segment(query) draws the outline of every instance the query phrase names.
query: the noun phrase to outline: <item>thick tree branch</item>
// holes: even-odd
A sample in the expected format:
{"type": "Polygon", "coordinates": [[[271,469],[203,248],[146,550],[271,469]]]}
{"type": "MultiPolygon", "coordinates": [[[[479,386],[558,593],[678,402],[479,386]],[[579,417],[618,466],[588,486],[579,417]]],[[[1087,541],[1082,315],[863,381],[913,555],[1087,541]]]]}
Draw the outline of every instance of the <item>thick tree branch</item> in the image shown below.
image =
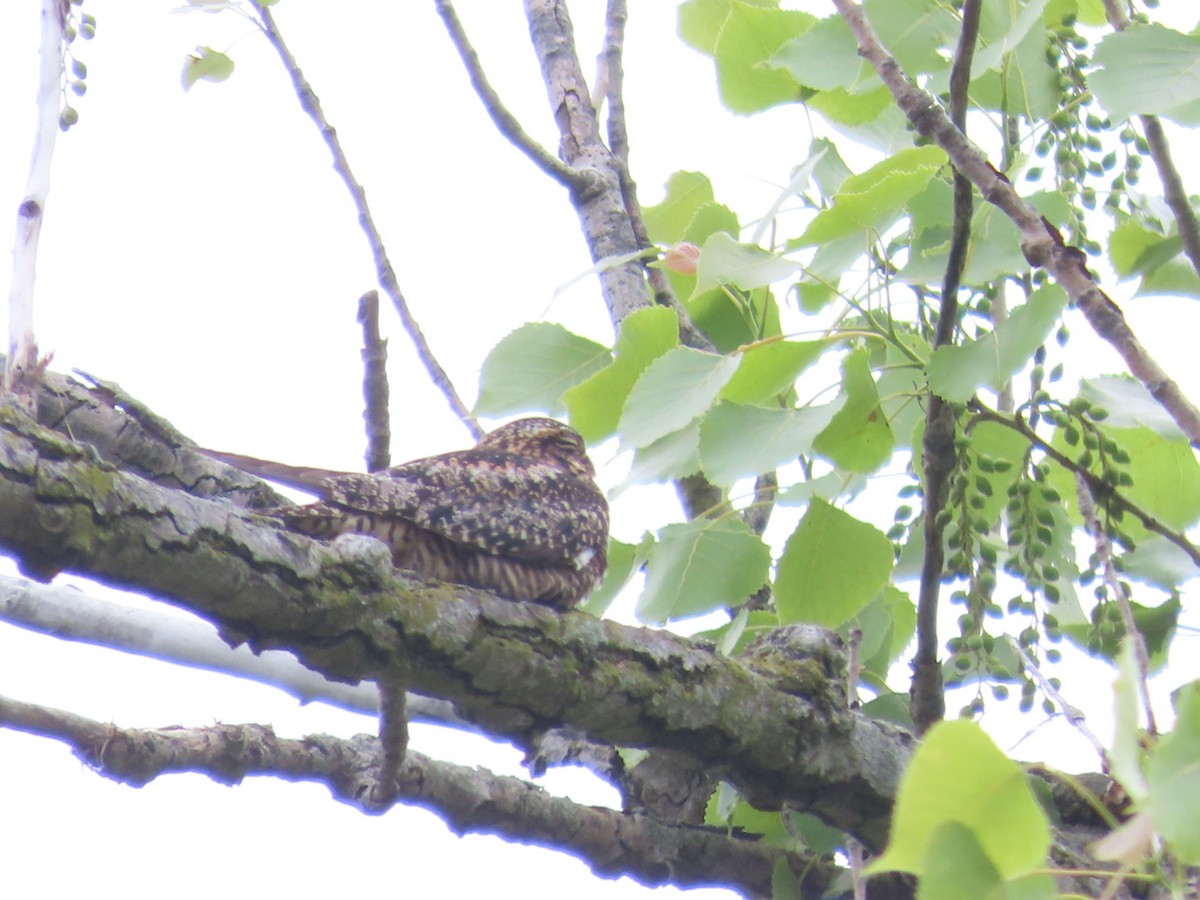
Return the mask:
{"type": "MultiPolygon", "coordinates": [[[[576,804],[520,779],[438,761],[412,751],[396,773],[395,799],[435,811],[458,833],[487,833],[570,852],[585,861],[597,875],[612,877],[627,875],[649,886],[671,883],[686,886],[727,884],[753,896],[770,896],[771,874],[777,861],[784,860],[804,882],[805,897],[818,898],[829,888],[839,869],[821,861],[785,853],[755,840],[726,834],[724,830],[665,824],[650,817],[576,804]]],[[[247,776],[270,775],[293,781],[314,781],[326,785],[337,799],[371,814],[387,810],[373,803],[381,779],[379,741],[364,734],[348,740],[321,734],[293,740],[277,737],[269,727],[257,725],[220,725],[206,728],[122,729],[66,712],[0,697],[0,725],[64,741],[88,765],[113,780],[140,787],[166,772],[199,772],[223,784],[237,784],[247,776]]]]}
{"type": "Polygon", "coordinates": [[[884,50],[859,5],[849,0],[832,0],[856,37],[860,53],[872,64],[902,110],[920,134],[937,142],[947,153],[957,170],[969,178],[987,201],[995,205],[1013,221],[1021,235],[1023,251],[1030,264],[1046,268],[1083,313],[1093,329],[1119,353],[1130,371],[1168,412],[1196,447],[1200,447],[1200,411],[1141,345],[1117,306],[1099,287],[1086,267],[1086,256],[1077,248],[1067,246],[1054,228],[1012,186],[965,137],[930,96],[909,80],[894,59],[884,50]]]}
{"type": "Polygon", "coordinates": [[[152,593],[215,621],[228,639],[248,641],[254,649],[289,648],[305,665],[333,679],[352,681],[396,676],[422,695],[451,700],[465,720],[526,747],[547,727],[566,724],[607,743],[679,750],[711,768],[763,809],[777,809],[783,803],[811,812],[878,848],[884,842],[895,789],[912,744],[905,732],[842,708],[826,682],[815,678],[805,696],[786,693],[738,663],[664,632],[630,628],[577,613],[562,615],[540,605],[496,599],[479,591],[419,581],[392,567],[386,548],[372,538],[346,535],[328,546],[282,531],[231,507],[160,488],[106,466],[92,452],[43,431],[11,412],[0,413],[0,543],[27,567],[43,572],[66,569],[152,593]]]}
{"type": "Polygon", "coordinates": [[[593,262],[623,258],[629,261],[603,267],[599,273],[602,291],[612,322],[617,323],[630,313],[652,303],[641,262],[635,257],[640,248],[626,209],[621,189],[620,166],[602,140],[596,113],[575,48],[572,24],[563,0],[526,0],[525,5],[533,46],[538,59],[560,137],[559,156],[577,175],[572,185],[572,197],[593,262]]]}
{"type": "Polygon", "coordinates": [[[454,412],[476,439],[482,437],[483,431],[459,395],[433,352],[401,291],[392,265],[367,203],[365,190],[354,176],[335,129],[329,124],[317,97],[285,43],[269,8],[254,1],[253,5],[259,17],[261,29],[280,57],[291,80],[302,108],[317,126],[333,157],[334,169],[341,177],[351,195],[361,226],[367,237],[381,286],[391,299],[429,377],[443,394],[454,412]]]}

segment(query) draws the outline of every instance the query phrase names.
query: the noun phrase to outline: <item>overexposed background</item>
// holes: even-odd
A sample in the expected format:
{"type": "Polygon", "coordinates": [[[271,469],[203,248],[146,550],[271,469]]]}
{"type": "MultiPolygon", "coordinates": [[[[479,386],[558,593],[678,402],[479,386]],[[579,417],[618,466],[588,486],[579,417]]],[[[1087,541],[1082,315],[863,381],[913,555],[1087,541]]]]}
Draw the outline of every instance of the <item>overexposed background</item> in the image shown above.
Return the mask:
{"type": "MultiPolygon", "coordinates": [[[[58,139],[39,260],[36,326],[39,345],[60,372],[77,367],[121,385],[201,444],[291,462],[359,470],[363,451],[357,299],[375,284],[374,268],[348,196],[274,52],[251,24],[235,15],[174,14],[172,1],[86,0],[99,25],[96,40],[73,45],[90,72],[79,124],[58,139]],[[198,44],[231,53],[239,66],[229,83],[180,88],[183,59],[198,44]]],[[[434,351],[468,403],[475,397],[479,364],[498,338],[526,321],[551,320],[605,343],[613,336],[594,278],[556,291],[592,265],[565,193],[498,135],[474,94],[431,2],[285,0],[274,8],[280,28],[321,101],[367,194],[404,292],[434,351]]],[[[300,897],[371,890],[463,896],[520,889],[526,897],[639,897],[649,892],[627,880],[601,881],[568,856],[476,836],[456,838],[431,814],[405,806],[373,819],[330,800],[325,788],[257,777],[231,790],[194,775],[167,776],[137,791],[87,772],[60,744],[0,729],[0,863],[10,896],[67,895],[112,886],[131,898],[167,891],[180,898],[270,891],[300,897]]],[[[632,2],[624,67],[633,165],[643,204],[654,204],[675,169],[702,170],[746,222],[766,209],[806,153],[812,122],[799,106],[737,119],[718,104],[711,63],[676,38],[674,2],[632,2]]],[[[373,732],[375,721],[316,704],[304,707],[270,688],[43,637],[0,624],[0,693],[129,727],[269,721],[280,735],[373,732]]],[[[0,9],[0,209],[14,212],[23,195],[34,126],[39,5],[29,0],[0,9]]],[[[553,151],[558,139],[518,4],[463,0],[456,7],[498,92],[526,129],[553,151]]],[[[381,319],[389,342],[394,462],[464,446],[471,440],[426,377],[385,299],[381,319]]],[[[1196,302],[1138,300],[1125,307],[1133,327],[1191,397],[1200,397],[1191,337],[1200,332],[1196,302]]],[[[437,757],[522,775],[517,752],[459,733],[417,727],[412,745],[437,757]]],[[[614,506],[614,534],[626,541],[678,514],[672,492],[667,488],[632,491],[614,506]]],[[[1073,730],[1056,724],[1041,729],[1015,753],[1071,769],[1095,769],[1095,759],[1073,730]]],[[[602,36],[604,0],[574,0],[570,4],[582,56],[590,70],[602,36]]],[[[1107,737],[1109,668],[1080,663],[1094,696],[1072,698],[1107,737]]],[[[614,803],[613,792],[571,772],[554,772],[542,783],[587,803],[614,803]]],[[[1196,644],[1187,633],[1179,639],[1169,688],[1194,676],[1182,667],[1196,644]]],[[[625,470],[611,447],[596,458],[605,486],[618,483],[625,470]]],[[[1035,714],[999,731],[1005,750],[1042,721],[1035,714]]],[[[1121,371],[1116,355],[1100,344],[1091,355],[1098,371],[1121,371]]],[[[825,16],[830,5],[814,0],[803,5],[825,16]]],[[[1074,336],[1088,341],[1086,325],[1073,322],[1074,336]]],[[[1200,176],[1184,169],[1189,189],[1200,176]]]]}

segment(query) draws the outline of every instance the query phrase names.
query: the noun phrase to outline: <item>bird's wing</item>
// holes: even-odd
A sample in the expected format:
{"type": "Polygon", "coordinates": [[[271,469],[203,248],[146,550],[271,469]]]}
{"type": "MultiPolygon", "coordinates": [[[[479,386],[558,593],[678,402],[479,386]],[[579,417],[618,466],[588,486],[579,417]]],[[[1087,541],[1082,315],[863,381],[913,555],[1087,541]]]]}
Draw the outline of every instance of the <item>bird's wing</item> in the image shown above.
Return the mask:
{"type": "Polygon", "coordinates": [[[377,474],[341,476],[326,484],[331,502],[356,510],[401,517],[453,541],[493,554],[530,562],[581,567],[606,544],[608,529],[607,503],[596,486],[557,467],[496,451],[475,449],[414,461],[377,474]]]}

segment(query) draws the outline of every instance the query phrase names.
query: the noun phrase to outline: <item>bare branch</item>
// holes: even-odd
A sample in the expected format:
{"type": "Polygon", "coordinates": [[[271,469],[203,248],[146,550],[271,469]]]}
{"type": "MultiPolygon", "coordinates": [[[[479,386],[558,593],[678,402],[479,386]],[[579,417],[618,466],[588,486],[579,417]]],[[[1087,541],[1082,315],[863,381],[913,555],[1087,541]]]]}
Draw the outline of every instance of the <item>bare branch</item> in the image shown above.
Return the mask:
{"type": "Polygon", "coordinates": [[[435,6],[464,65],[473,87],[500,133],[519,149],[546,174],[565,187],[574,188],[582,186],[578,174],[530,137],[511,113],[504,105],[486,77],[479,59],[456,13],[450,0],[435,0],[435,6]]]}
{"type": "Polygon", "coordinates": [[[389,388],[386,369],[387,355],[387,342],[380,336],[378,295],[377,291],[369,291],[359,300],[358,320],[362,326],[364,346],[361,352],[364,366],[363,392],[365,405],[363,415],[366,427],[367,441],[365,460],[368,473],[382,471],[390,466],[389,388]]]}
{"type": "MultiPolygon", "coordinates": [[[[211,624],[151,610],[128,607],[96,598],[72,587],[42,584],[0,575],[0,621],[61,639],[85,643],[175,664],[245,679],[278,688],[305,704],[316,701],[374,717],[379,711],[379,693],[369,681],[354,685],[330,681],[301,665],[290,652],[269,649],[255,655],[246,645],[230,648],[211,624]]],[[[408,698],[408,709],[411,720],[468,729],[447,702],[418,696],[408,698]]]]}
{"type": "Polygon", "coordinates": [[[1023,252],[1030,264],[1046,268],[1083,313],[1094,331],[1116,349],[1130,371],[1168,412],[1194,445],[1200,448],[1200,410],[1186,398],[1178,386],[1146,351],[1126,322],[1120,309],[1099,287],[1086,266],[1086,257],[1078,248],[1067,246],[1058,232],[1039,214],[959,131],[931,96],[912,83],[889,54],[884,50],[859,5],[850,0],[832,0],[856,37],[860,53],[872,64],[902,110],[920,134],[937,142],[947,153],[957,170],[968,177],[986,200],[999,208],[1015,223],[1021,235],[1023,252]]]}
{"type": "Polygon", "coordinates": [[[1157,737],[1158,731],[1149,689],[1150,659],[1144,637],[1135,620],[1127,591],[1121,582],[1113,561],[1112,545],[1097,512],[1095,499],[1088,481],[1076,474],[1076,490],[1080,513],[1094,541],[1096,556],[1100,560],[1104,575],[1104,581],[1120,611],[1125,629],[1125,640],[1130,641],[1138,668],[1138,685],[1147,719],[1147,729],[1151,737],[1157,737]]]}
{"type": "MultiPolygon", "coordinates": [[[[680,886],[729,884],[753,896],[769,896],[772,870],[781,859],[804,881],[806,898],[821,898],[839,871],[835,866],[712,829],[663,823],[650,817],[577,804],[517,778],[495,775],[481,768],[453,765],[411,751],[398,773],[395,798],[436,812],[457,832],[488,833],[569,852],[584,860],[598,876],[629,876],[649,886],[671,883],[680,886]]],[[[0,725],[63,741],[88,765],[113,780],[139,787],[167,772],[198,772],[224,784],[237,784],[247,776],[270,775],[293,781],[314,781],[326,785],[337,799],[370,814],[385,811],[371,802],[380,778],[378,740],[364,734],[347,740],[321,734],[295,739],[278,738],[269,727],[258,725],[219,725],[206,728],[122,729],[70,713],[0,697],[0,725]]]]}
{"type": "MultiPolygon", "coordinates": [[[[597,62],[599,75],[597,81],[602,83],[603,95],[592,98],[598,110],[603,99],[608,101],[608,143],[617,167],[624,206],[639,247],[648,250],[655,247],[648,235],[630,166],[628,134],[625,116],[624,91],[624,76],[622,60],[625,29],[628,13],[626,0],[609,0],[607,5],[605,40],[597,62]]],[[[681,343],[696,349],[715,351],[714,345],[694,324],[687,312],[679,302],[664,271],[660,267],[649,265],[650,259],[643,256],[641,263],[657,304],[673,308],[679,318],[681,343]]]]}
{"type": "Polygon", "coordinates": [[[483,436],[483,431],[459,395],[426,340],[402,293],[381,236],[373,220],[363,187],[354,176],[335,130],[329,123],[314,92],[285,43],[269,8],[254,1],[254,7],[260,18],[260,27],[279,55],[291,79],[302,108],[316,124],[333,157],[334,168],[342,178],[350,193],[357,211],[360,224],[367,236],[381,286],[391,299],[428,375],[446,398],[453,411],[477,440],[483,436]]]}
{"type": "Polygon", "coordinates": [[[409,744],[408,715],[406,708],[406,693],[400,681],[389,678],[379,680],[380,711],[378,735],[381,755],[380,771],[376,788],[369,801],[383,809],[390,806],[398,794],[404,764],[407,756],[409,744]]]}
{"type": "MultiPolygon", "coordinates": [[[[940,644],[937,632],[937,614],[944,563],[943,537],[944,527],[939,515],[946,502],[948,481],[956,463],[954,440],[956,424],[953,410],[940,396],[929,395],[923,446],[925,488],[924,526],[925,548],[917,607],[917,648],[913,665],[914,674],[911,687],[911,713],[919,735],[945,716],[945,704],[942,671],[939,659],[940,644]]],[[[954,177],[953,221],[950,247],[941,293],[940,312],[933,344],[935,349],[952,342],[958,319],[958,294],[969,245],[973,198],[971,182],[957,170],[954,177]]],[[[960,129],[965,130],[971,64],[978,35],[980,0],[964,0],[962,29],[951,69],[950,88],[951,118],[960,129]]]]}
{"type": "Polygon", "coordinates": [[[652,303],[638,251],[644,249],[637,241],[622,195],[619,166],[601,137],[597,116],[575,48],[573,30],[565,3],[560,0],[526,0],[525,5],[533,46],[541,67],[551,109],[560,134],[559,157],[577,174],[571,194],[593,262],[616,259],[629,259],[622,264],[602,267],[599,275],[602,292],[612,320],[615,324],[634,311],[652,303]]]}
{"type": "Polygon", "coordinates": [[[24,198],[18,206],[13,254],[13,275],[10,287],[8,331],[9,340],[4,377],[5,392],[28,412],[35,411],[36,385],[41,375],[33,324],[37,253],[46,202],[50,186],[50,168],[59,127],[64,69],[63,51],[68,6],[59,0],[42,0],[40,17],[39,80],[37,99],[37,124],[34,145],[24,198]]]}
{"type": "MultiPolygon", "coordinates": [[[[1200,275],[1200,225],[1190,202],[1179,171],[1173,161],[1168,142],[1160,118],[1156,115],[1139,115],[1139,119],[1149,147],[1150,154],[1164,188],[1164,199],[1174,215],[1184,251],[1200,275]]],[[[1131,24],[1127,15],[1118,0],[1105,0],[1106,15],[1110,24],[1118,31],[1123,31],[1131,24]]]]}

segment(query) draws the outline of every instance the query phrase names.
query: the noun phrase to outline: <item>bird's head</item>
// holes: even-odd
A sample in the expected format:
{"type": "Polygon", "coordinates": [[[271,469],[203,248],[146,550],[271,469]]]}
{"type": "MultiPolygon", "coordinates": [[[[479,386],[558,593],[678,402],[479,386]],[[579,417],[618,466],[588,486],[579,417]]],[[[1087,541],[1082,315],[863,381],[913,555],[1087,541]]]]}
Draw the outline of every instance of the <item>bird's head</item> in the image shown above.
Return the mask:
{"type": "Polygon", "coordinates": [[[591,478],[595,475],[594,467],[587,455],[583,439],[575,430],[556,420],[543,417],[532,417],[517,420],[494,430],[479,441],[477,447],[499,450],[553,463],[579,476],[591,478]]]}

